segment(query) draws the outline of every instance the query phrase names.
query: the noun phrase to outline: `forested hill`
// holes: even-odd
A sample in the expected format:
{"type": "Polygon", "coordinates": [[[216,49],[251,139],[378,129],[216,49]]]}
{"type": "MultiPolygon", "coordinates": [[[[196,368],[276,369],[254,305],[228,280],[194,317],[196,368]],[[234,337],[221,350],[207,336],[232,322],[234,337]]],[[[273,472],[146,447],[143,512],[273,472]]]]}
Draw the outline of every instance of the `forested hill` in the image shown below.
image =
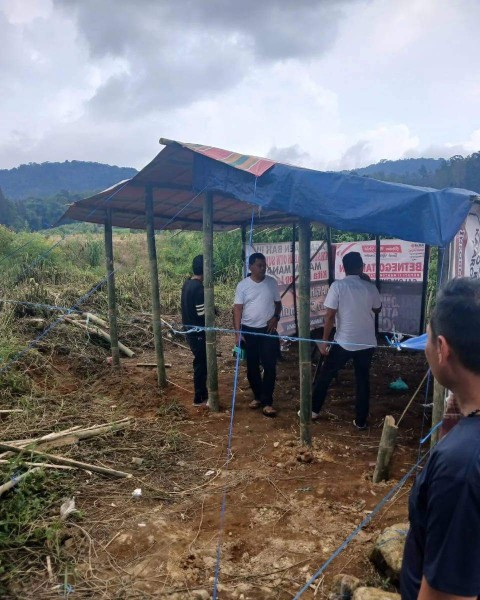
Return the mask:
{"type": "Polygon", "coordinates": [[[457,155],[447,160],[443,159],[409,159],[394,161],[385,161],[360,169],[350,172],[360,175],[382,180],[436,188],[441,189],[448,187],[454,187],[467,189],[480,193],[480,151],[465,157],[457,155]]]}
{"type": "Polygon", "coordinates": [[[137,173],[136,169],[125,167],[121,167],[92,162],[72,161],[66,161],[62,163],[54,162],[23,164],[16,168],[0,170],[0,188],[3,192],[4,196],[10,200],[22,200],[28,198],[47,198],[64,191],[79,194],[101,190],[107,188],[117,182],[131,177],[137,173]]]}

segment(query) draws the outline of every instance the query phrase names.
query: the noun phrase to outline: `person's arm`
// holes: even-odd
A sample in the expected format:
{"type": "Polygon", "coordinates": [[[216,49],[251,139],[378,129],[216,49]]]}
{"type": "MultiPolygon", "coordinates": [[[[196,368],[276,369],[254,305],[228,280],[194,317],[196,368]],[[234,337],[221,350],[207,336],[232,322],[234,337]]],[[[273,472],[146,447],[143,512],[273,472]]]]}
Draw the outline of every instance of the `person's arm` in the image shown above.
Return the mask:
{"type": "Polygon", "coordinates": [[[477,596],[460,596],[441,592],[431,587],[425,577],[422,577],[421,585],[418,597],[418,600],[476,600],[477,596]]]}
{"type": "MultiPolygon", "coordinates": [[[[380,313],[382,308],[382,304],[380,294],[375,286],[374,302],[373,300],[373,303],[372,310],[376,315],[380,313]]],[[[372,285],[374,285],[373,282],[372,285]]]]}
{"type": "MultiPolygon", "coordinates": [[[[233,315],[233,322],[235,331],[238,332],[241,330],[241,321],[243,310],[243,304],[234,304],[233,315]]],[[[235,334],[238,339],[239,335],[237,332],[236,334],[235,334]]]]}
{"type": "Polygon", "coordinates": [[[274,301],[275,308],[274,311],[274,315],[268,320],[267,325],[267,332],[269,333],[273,333],[277,328],[278,322],[280,319],[281,314],[282,310],[282,305],[281,300],[277,301],[274,301]]]}
{"type": "MultiPolygon", "coordinates": [[[[335,324],[335,318],[337,313],[337,309],[327,308],[326,310],[326,314],[324,323],[323,340],[327,342],[330,341],[330,336],[333,328],[335,324]]],[[[319,350],[321,354],[325,356],[328,354],[330,346],[329,344],[324,343],[319,345],[319,350]]]]}

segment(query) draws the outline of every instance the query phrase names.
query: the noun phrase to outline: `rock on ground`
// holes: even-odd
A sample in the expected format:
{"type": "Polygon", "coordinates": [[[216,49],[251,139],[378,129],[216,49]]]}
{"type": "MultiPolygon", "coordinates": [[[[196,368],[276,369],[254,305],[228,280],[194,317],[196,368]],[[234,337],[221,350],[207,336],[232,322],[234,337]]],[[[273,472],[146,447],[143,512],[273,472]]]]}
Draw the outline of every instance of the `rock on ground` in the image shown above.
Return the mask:
{"type": "Polygon", "coordinates": [[[389,592],[383,590],[378,588],[368,587],[358,587],[354,592],[353,596],[353,600],[400,600],[401,598],[400,594],[389,592]]]}
{"type": "Polygon", "coordinates": [[[408,523],[401,523],[388,527],[378,536],[371,554],[371,559],[378,569],[394,582],[398,582],[400,577],[405,542],[409,527],[408,523]]]}
{"type": "Polygon", "coordinates": [[[356,589],[362,586],[362,582],[357,578],[351,575],[343,574],[339,574],[334,577],[333,582],[330,598],[332,600],[350,600],[353,594],[356,589]]]}

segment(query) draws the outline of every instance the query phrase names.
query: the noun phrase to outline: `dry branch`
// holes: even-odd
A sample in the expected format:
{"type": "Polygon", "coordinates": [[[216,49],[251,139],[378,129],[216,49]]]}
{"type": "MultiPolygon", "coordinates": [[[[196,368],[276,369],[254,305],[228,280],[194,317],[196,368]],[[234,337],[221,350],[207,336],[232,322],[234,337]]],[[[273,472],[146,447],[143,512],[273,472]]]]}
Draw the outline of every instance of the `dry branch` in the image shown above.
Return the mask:
{"type": "Polygon", "coordinates": [[[32,456],[36,456],[44,458],[58,464],[70,466],[95,472],[106,475],[123,478],[131,478],[132,474],[95,465],[78,461],[61,456],[49,454],[42,452],[21,448],[5,444],[0,442],[0,449],[20,454],[27,454],[32,456]]]}
{"type": "Polygon", "coordinates": [[[37,468],[30,469],[30,470],[17,477],[13,478],[7,482],[0,486],[0,496],[12,488],[18,483],[29,475],[39,470],[38,466],[37,468]]]}
{"type": "MultiPolygon", "coordinates": [[[[111,339],[110,335],[99,327],[95,326],[88,326],[84,323],[73,319],[69,317],[65,317],[64,321],[72,324],[88,332],[96,335],[111,343],[111,339]]],[[[129,348],[120,342],[118,342],[118,347],[124,354],[130,358],[134,357],[135,353],[129,348]]]]}

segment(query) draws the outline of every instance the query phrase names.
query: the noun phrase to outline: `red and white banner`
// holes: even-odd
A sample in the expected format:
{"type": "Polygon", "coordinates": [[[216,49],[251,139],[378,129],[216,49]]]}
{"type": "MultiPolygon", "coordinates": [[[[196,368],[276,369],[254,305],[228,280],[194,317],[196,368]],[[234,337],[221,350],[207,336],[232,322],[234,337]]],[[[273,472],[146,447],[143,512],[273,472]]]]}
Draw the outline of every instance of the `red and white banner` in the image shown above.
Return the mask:
{"type": "MultiPolygon", "coordinates": [[[[294,334],[295,330],[295,313],[292,281],[293,277],[292,244],[288,242],[280,243],[262,243],[256,244],[246,253],[259,252],[265,255],[267,264],[267,274],[275,278],[279,285],[283,305],[282,316],[277,331],[282,335],[294,334]]],[[[323,326],[325,313],[324,302],[328,289],[328,255],[326,241],[312,241],[310,255],[311,259],[310,320],[312,330],[323,326]]],[[[298,241],[295,247],[295,259],[296,267],[295,272],[298,285],[298,241]]]]}
{"type": "MultiPolygon", "coordinates": [[[[390,282],[423,282],[423,276],[425,248],[424,244],[395,239],[393,240],[380,240],[380,280],[390,282]]],[[[335,279],[341,279],[345,277],[342,261],[343,256],[350,252],[358,252],[362,255],[365,266],[364,271],[374,281],[376,277],[376,241],[361,241],[340,243],[335,245],[335,279]]]]}
{"type": "Polygon", "coordinates": [[[480,278],[480,206],[474,206],[470,211],[465,222],[453,240],[453,252],[451,264],[451,277],[463,277],[480,278]]]}

